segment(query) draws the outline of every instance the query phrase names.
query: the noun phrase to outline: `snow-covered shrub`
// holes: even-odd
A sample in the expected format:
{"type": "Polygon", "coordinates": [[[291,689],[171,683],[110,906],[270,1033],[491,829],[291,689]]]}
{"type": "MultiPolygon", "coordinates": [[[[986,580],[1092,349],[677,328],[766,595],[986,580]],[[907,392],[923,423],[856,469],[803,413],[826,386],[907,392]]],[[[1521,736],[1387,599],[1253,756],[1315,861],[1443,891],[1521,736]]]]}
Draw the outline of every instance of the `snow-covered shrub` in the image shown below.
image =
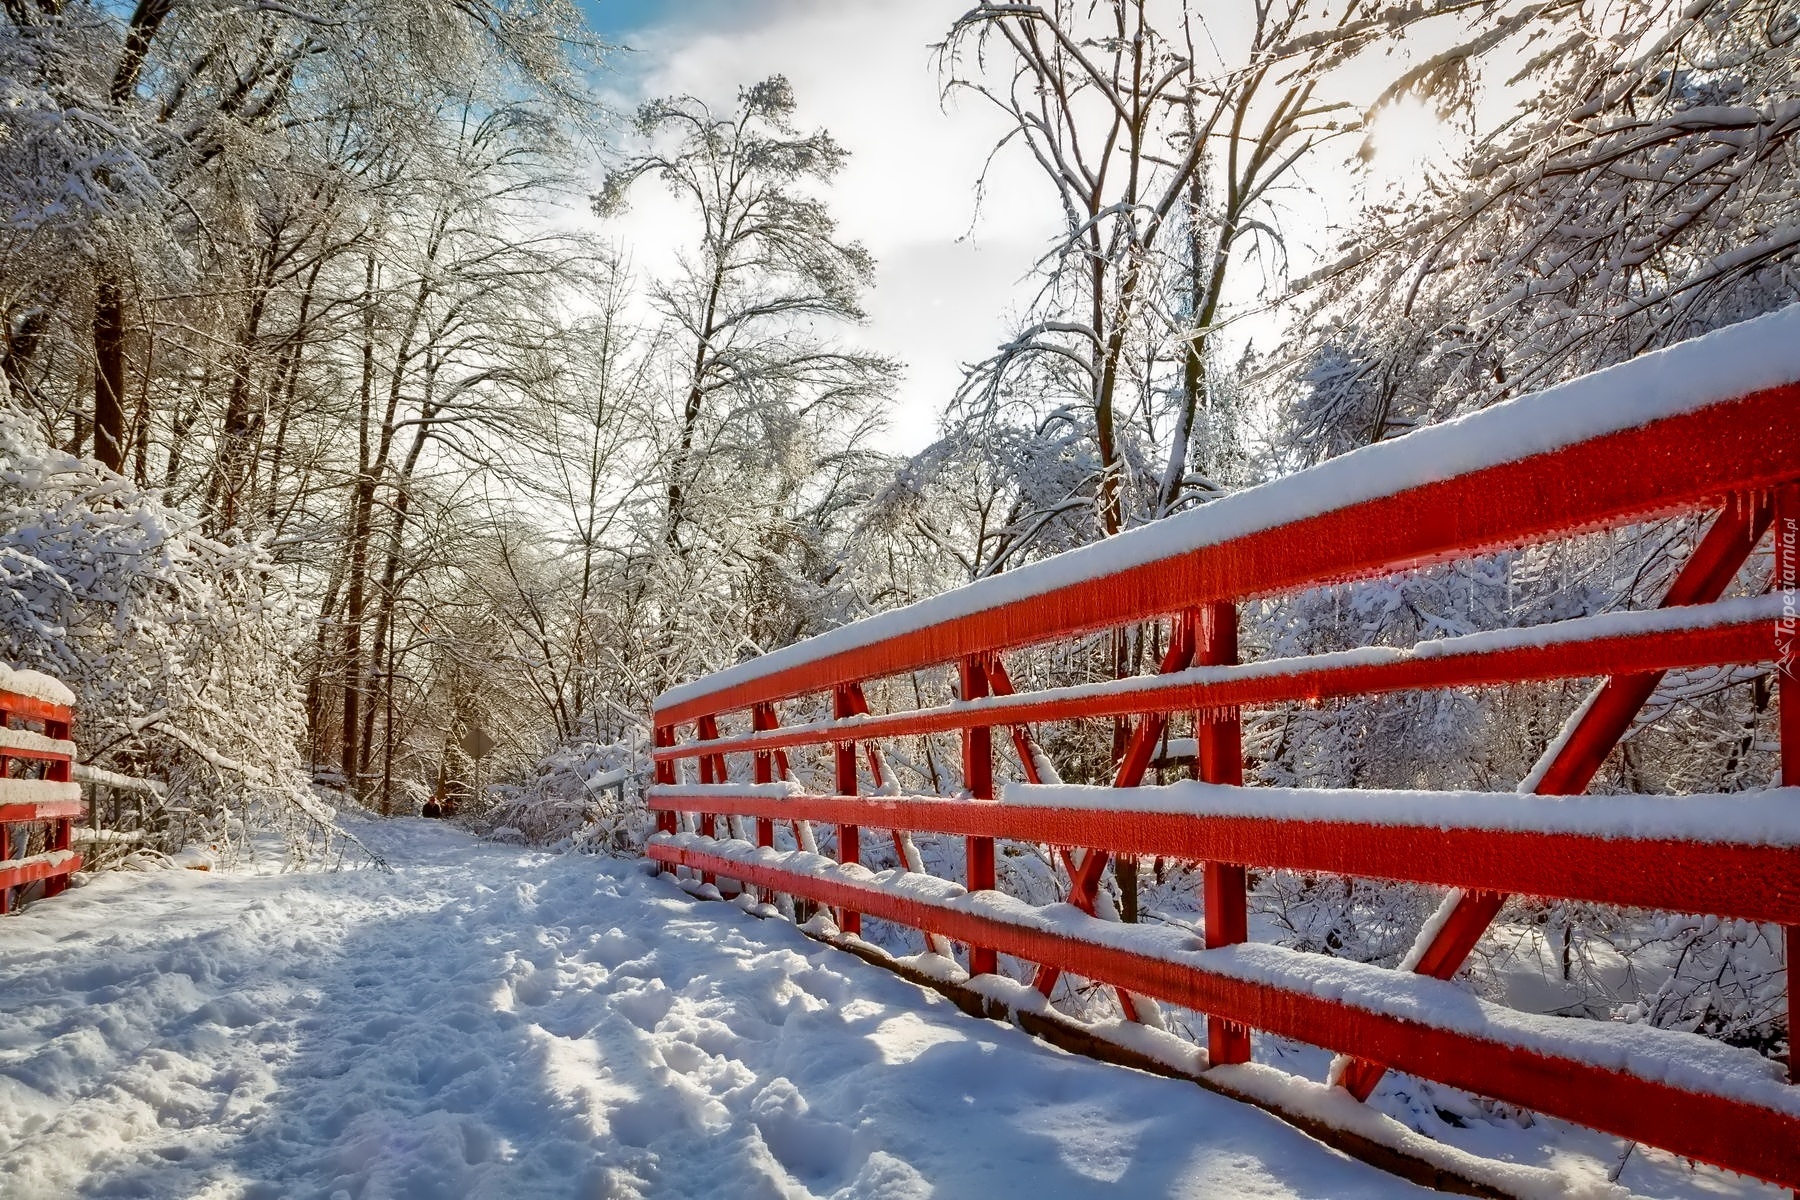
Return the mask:
{"type": "Polygon", "coordinates": [[[149,830],[166,851],[197,840],[231,855],[259,828],[278,827],[296,860],[338,835],[331,810],[311,794],[297,752],[304,731],[294,654],[299,632],[291,601],[264,546],[250,542],[228,543],[204,537],[193,519],[95,463],[48,446],[33,421],[0,399],[0,657],[61,679],[77,693],[76,739],[86,762],[166,784],[166,798],[147,813],[149,830]]]}
{"type": "Polygon", "coordinates": [[[640,794],[648,764],[639,745],[580,741],[558,746],[537,763],[532,779],[522,784],[498,784],[487,789],[481,808],[466,815],[465,821],[491,839],[560,849],[629,855],[640,852],[651,825],[640,794]]]}

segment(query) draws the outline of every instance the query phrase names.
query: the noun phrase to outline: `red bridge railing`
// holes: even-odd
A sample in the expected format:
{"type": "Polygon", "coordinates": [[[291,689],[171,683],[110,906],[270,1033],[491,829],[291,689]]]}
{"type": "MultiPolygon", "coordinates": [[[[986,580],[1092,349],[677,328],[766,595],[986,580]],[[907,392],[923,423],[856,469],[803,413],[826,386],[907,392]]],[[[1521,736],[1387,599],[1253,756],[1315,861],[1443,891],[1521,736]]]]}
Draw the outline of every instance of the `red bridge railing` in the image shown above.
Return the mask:
{"type": "Polygon", "coordinates": [[[1032,980],[1046,997],[1062,972],[1117,988],[1127,1017],[1143,996],[1206,1013],[1208,1075],[1250,1061],[1252,1029],[1337,1051],[1332,1082],[1365,1099],[1384,1070],[1397,1069],[1789,1186],[1800,1186],[1800,1097],[1757,1055],[1683,1033],[1522,1013],[1477,998],[1449,982],[1510,894],[1743,918],[1785,926],[1791,962],[1800,908],[1800,709],[1795,675],[1796,526],[1800,524],[1800,307],[1453,422],[1378,445],[1110,540],[854,624],[668,691],[655,706],[658,831],[647,853],[664,866],[828,905],[846,935],[869,915],[964,945],[971,975],[995,972],[998,954],[1036,965],[1032,980]],[[1239,604],[1684,513],[1714,515],[1659,607],[1385,648],[1240,663],[1239,604]],[[1244,787],[1239,715],[1244,707],[1390,692],[1585,678],[1601,681],[1516,794],[1331,792],[1244,787]],[[1781,789],[1714,798],[1582,795],[1668,670],[1769,663],[1780,682],[1781,789]],[[1455,888],[1399,971],[1247,942],[1246,869],[1286,869],[1455,888]],[[1160,674],[1015,694],[1003,654],[1151,621],[1166,625],[1160,674]],[[1203,863],[1204,937],[1096,917],[1101,872],[1112,855],[1203,863]],[[1057,785],[1037,747],[1033,726],[1085,718],[1126,719],[1131,733],[1105,787],[1057,785]],[[962,785],[957,797],[901,795],[877,748],[883,739],[959,733],[962,785]],[[996,892],[995,841],[1048,844],[1067,876],[1068,904],[1037,908],[996,892]],[[952,703],[871,713],[869,684],[945,667],[956,672],[952,703]],[[1197,784],[1139,788],[1172,720],[1193,721],[1197,784]],[[965,872],[959,882],[928,878],[904,837],[914,831],[966,838],[965,872]],[[903,869],[873,874],[857,866],[864,829],[893,831],[903,869]],[[1773,527],[1774,572],[1766,594],[1725,600],[1773,527]],[[790,753],[828,755],[833,785],[810,793],[792,782],[790,753]],[[996,787],[996,735],[1014,780],[996,787]],[[753,838],[731,838],[732,819],[754,820],[753,838]],[[863,795],[860,745],[876,793],[863,795]]]}
{"type": "Polygon", "coordinates": [[[70,736],[74,713],[61,686],[40,675],[0,667],[0,914],[11,911],[18,891],[42,881],[44,895],[53,896],[66,889],[69,875],[81,868],[82,859],[73,849],[73,822],[85,812],[79,786],[71,776],[76,750],[70,736]]]}

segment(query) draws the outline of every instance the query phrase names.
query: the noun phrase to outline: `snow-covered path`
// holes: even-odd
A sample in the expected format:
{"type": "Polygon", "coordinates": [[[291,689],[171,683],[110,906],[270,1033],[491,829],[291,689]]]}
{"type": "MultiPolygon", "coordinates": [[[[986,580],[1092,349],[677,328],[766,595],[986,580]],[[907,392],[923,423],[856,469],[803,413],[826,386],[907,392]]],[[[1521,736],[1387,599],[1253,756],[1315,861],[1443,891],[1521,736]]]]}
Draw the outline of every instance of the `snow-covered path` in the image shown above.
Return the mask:
{"type": "Polygon", "coordinates": [[[885,972],[724,904],[700,904],[633,865],[529,854],[483,844],[431,822],[394,822],[375,829],[399,873],[119,873],[0,923],[0,1192],[6,1196],[255,1197],[734,1197],[1397,1196],[1416,1189],[1321,1147],[1264,1114],[1185,1085],[1067,1056],[998,1023],[976,1021],[885,972]]]}

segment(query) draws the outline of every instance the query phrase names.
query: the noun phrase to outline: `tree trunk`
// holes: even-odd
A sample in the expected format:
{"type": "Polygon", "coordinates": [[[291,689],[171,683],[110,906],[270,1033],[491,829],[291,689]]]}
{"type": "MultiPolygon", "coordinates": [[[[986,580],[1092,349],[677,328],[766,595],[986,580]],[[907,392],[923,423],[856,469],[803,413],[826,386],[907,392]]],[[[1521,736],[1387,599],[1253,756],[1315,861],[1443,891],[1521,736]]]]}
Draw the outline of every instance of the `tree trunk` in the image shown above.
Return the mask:
{"type": "MultiPolygon", "coordinates": [[[[387,472],[408,365],[415,353],[412,339],[417,333],[432,294],[429,274],[419,280],[406,324],[396,342],[386,400],[376,443],[372,449],[375,333],[374,294],[376,266],[373,254],[368,260],[359,436],[359,469],[352,520],[346,605],[344,658],[346,673],[343,713],[345,774],[359,780],[369,752],[361,737],[361,708],[369,679],[379,671],[380,659],[375,660],[366,674],[361,661],[361,632],[366,609],[369,558],[373,533],[373,510],[378,481],[387,472]]],[[[427,262],[434,262],[439,244],[435,239],[427,253],[427,262]]],[[[363,794],[360,782],[355,787],[359,797],[363,794]]]]}
{"type": "Polygon", "coordinates": [[[164,475],[164,488],[172,491],[178,482],[183,464],[187,435],[198,418],[204,397],[210,391],[211,373],[209,367],[204,369],[191,404],[178,397],[172,421],[170,441],[164,475]]]}
{"type": "Polygon", "coordinates": [[[324,262],[322,258],[312,267],[300,297],[295,325],[278,368],[281,391],[278,426],[270,457],[265,517],[268,526],[278,534],[278,525],[283,524],[279,512],[279,485],[291,418],[294,411],[314,290],[324,262]]]}
{"type": "MultiPolygon", "coordinates": [[[[96,265],[93,323],[95,362],[95,397],[94,408],[95,458],[113,471],[123,473],[126,448],[124,396],[125,318],[123,288],[114,272],[104,263],[96,265]]],[[[115,67],[108,94],[113,109],[122,108],[135,91],[154,40],[173,5],[173,0],[138,0],[129,19],[122,54],[115,67]]]]}
{"type": "MultiPolygon", "coordinates": [[[[370,669],[363,678],[371,682],[380,677],[384,700],[384,708],[391,721],[394,660],[392,649],[392,626],[400,587],[399,570],[411,500],[410,483],[428,437],[429,421],[440,411],[428,404],[421,410],[423,419],[418,426],[398,477],[390,487],[395,494],[387,548],[377,595],[377,609],[370,655],[370,669]]],[[[366,774],[374,753],[373,737],[375,706],[371,703],[364,711],[361,737],[362,755],[358,770],[366,774]]],[[[388,729],[380,796],[381,815],[391,815],[389,791],[391,786],[392,734],[388,729]]]]}
{"type": "Polygon", "coordinates": [[[309,752],[309,767],[316,768],[324,757],[326,679],[333,656],[333,640],[331,636],[346,564],[340,557],[334,564],[320,608],[315,638],[315,655],[308,681],[306,706],[309,752]]]}
{"type": "Polygon", "coordinates": [[[667,524],[664,543],[679,556],[686,556],[679,542],[679,527],[685,512],[685,488],[683,477],[691,457],[704,397],[704,382],[717,307],[724,280],[723,259],[715,265],[700,332],[698,336],[689,388],[684,407],[682,430],[678,450],[670,466],[670,480],[667,491],[667,524]]]}
{"type": "Polygon", "coordinates": [[[131,440],[133,460],[133,479],[140,488],[149,486],[148,448],[151,416],[150,407],[150,390],[146,370],[146,378],[140,390],[131,424],[131,440]]]}
{"type": "Polygon", "coordinates": [[[370,444],[375,364],[375,320],[374,287],[377,263],[372,252],[366,260],[360,405],[358,473],[350,511],[346,597],[343,624],[342,662],[344,670],[342,712],[341,772],[353,794],[361,795],[358,773],[360,762],[361,632],[365,603],[364,591],[376,472],[370,444]]]}
{"type": "Polygon", "coordinates": [[[93,420],[95,456],[106,468],[123,473],[126,447],[124,392],[125,351],[125,318],[123,289],[115,277],[102,267],[95,286],[93,325],[95,364],[95,390],[93,420]]]}
{"type": "Polygon", "coordinates": [[[260,281],[252,297],[231,361],[231,377],[222,431],[223,446],[216,460],[203,511],[208,515],[216,513],[215,529],[228,529],[237,523],[239,497],[247,481],[247,465],[252,458],[251,443],[262,425],[261,414],[252,411],[252,378],[253,356],[268,293],[266,279],[260,281]]]}
{"type": "MultiPolygon", "coordinates": [[[[1179,502],[1191,452],[1194,430],[1205,387],[1204,346],[1212,307],[1207,275],[1201,264],[1206,250],[1201,224],[1205,201],[1205,170],[1197,170],[1189,184],[1188,209],[1187,268],[1189,288],[1189,318],[1194,327],[1184,344],[1181,404],[1158,498],[1158,516],[1168,515],[1179,502]]],[[[1194,124],[1190,107],[1189,127],[1192,134],[1194,124]]]]}

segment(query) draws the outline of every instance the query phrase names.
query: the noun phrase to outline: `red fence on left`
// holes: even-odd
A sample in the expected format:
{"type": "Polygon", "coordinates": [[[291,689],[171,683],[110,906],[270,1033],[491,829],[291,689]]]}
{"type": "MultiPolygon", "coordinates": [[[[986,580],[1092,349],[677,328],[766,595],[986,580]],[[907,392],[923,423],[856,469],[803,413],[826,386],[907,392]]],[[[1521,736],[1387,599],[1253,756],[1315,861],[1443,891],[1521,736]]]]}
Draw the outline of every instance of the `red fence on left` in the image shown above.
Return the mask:
{"type": "Polygon", "coordinates": [[[72,778],[76,748],[70,737],[74,711],[64,688],[44,676],[0,668],[0,809],[0,913],[11,911],[23,889],[41,882],[44,896],[53,896],[66,889],[70,875],[82,866],[82,858],[73,850],[74,823],[84,812],[79,785],[72,778]]]}

